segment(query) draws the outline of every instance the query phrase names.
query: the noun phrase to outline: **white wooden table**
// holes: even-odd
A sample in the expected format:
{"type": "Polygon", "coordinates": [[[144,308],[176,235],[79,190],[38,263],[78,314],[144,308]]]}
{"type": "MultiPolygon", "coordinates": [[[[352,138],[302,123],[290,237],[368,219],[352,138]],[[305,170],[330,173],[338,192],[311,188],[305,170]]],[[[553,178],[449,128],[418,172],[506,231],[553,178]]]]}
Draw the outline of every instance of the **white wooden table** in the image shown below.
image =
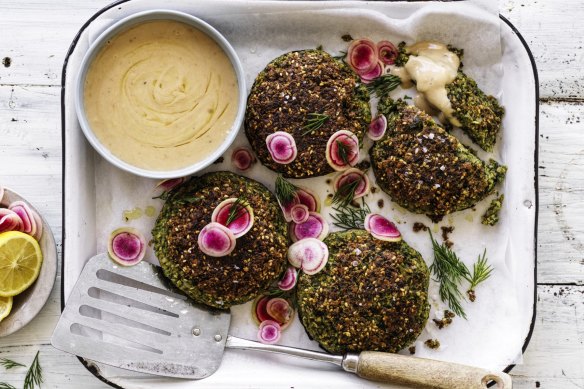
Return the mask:
{"type": "MultiPolygon", "coordinates": [[[[540,206],[538,259],[537,316],[534,335],[524,357],[524,363],[512,370],[516,388],[548,388],[569,389],[584,388],[584,22],[584,3],[580,0],[500,0],[501,13],[517,27],[531,47],[539,69],[540,87],[540,206]]],[[[0,59],[10,58],[10,67],[0,63],[0,185],[11,187],[29,199],[49,221],[61,250],[61,143],[60,88],[62,64],[70,42],[83,23],[95,12],[108,4],[110,0],[0,0],[0,59]]],[[[38,349],[45,374],[44,388],[102,388],[107,387],[91,375],[74,357],[55,350],[48,342],[60,312],[60,289],[61,279],[59,275],[48,303],[38,317],[24,329],[6,338],[0,338],[0,356],[30,363],[38,349]]],[[[0,369],[0,380],[21,389],[25,371],[0,369]]]]}

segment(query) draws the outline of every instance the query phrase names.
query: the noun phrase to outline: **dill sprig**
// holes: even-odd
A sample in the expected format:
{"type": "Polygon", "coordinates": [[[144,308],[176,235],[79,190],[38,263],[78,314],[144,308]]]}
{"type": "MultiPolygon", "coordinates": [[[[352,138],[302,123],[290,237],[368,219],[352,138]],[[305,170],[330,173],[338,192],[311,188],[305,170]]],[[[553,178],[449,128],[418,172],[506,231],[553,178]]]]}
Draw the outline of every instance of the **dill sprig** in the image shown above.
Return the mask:
{"type": "Polygon", "coordinates": [[[25,365],[14,361],[9,359],[4,358],[0,358],[0,365],[2,365],[6,370],[11,369],[17,367],[26,367],[25,365]]]}
{"type": "Polygon", "coordinates": [[[363,198],[361,207],[356,208],[350,205],[345,207],[337,206],[331,207],[337,212],[334,214],[329,214],[333,220],[333,224],[338,227],[345,230],[354,229],[364,229],[364,221],[366,217],[371,211],[367,203],[366,203],[363,198]]]}
{"type": "Polygon", "coordinates": [[[338,151],[339,156],[343,162],[344,164],[349,165],[349,158],[350,146],[349,146],[341,141],[340,140],[336,140],[338,151]]]}
{"type": "Polygon", "coordinates": [[[249,204],[243,196],[239,196],[232,204],[229,211],[225,226],[226,224],[227,228],[232,222],[238,218],[243,215],[242,212],[248,213],[247,207],[249,204]]]}
{"type": "Polygon", "coordinates": [[[315,113],[309,113],[307,123],[302,127],[305,131],[302,134],[303,136],[308,134],[319,129],[323,126],[325,122],[329,120],[329,116],[325,114],[315,113]]]}
{"type": "Polygon", "coordinates": [[[466,278],[470,285],[469,289],[467,290],[467,294],[472,303],[475,301],[476,297],[474,289],[481,283],[488,279],[492,273],[493,269],[491,265],[487,264],[486,249],[485,249],[482,255],[479,255],[478,260],[473,265],[473,269],[472,273],[466,278]]]}
{"type": "Polygon", "coordinates": [[[449,247],[444,244],[439,244],[433,237],[432,233],[429,231],[434,254],[434,260],[430,267],[436,278],[435,281],[439,282],[439,295],[442,301],[446,302],[451,310],[456,314],[466,319],[466,315],[462,306],[462,301],[466,300],[464,296],[460,291],[458,287],[461,282],[471,275],[470,274],[467,267],[449,247]]]}
{"type": "Polygon", "coordinates": [[[24,389],[34,389],[36,385],[39,387],[44,380],[41,366],[39,362],[39,351],[37,351],[36,355],[25,377],[24,385],[24,389]]]}
{"type": "Polygon", "coordinates": [[[341,185],[335,193],[332,199],[332,204],[338,205],[339,207],[344,208],[350,205],[354,199],[355,193],[357,188],[361,182],[361,178],[341,185]]]}
{"type": "Polygon", "coordinates": [[[377,97],[381,99],[387,95],[401,84],[401,80],[398,76],[390,74],[384,74],[366,85],[366,86],[370,94],[376,93],[377,97]]]}
{"type": "Polygon", "coordinates": [[[278,175],[275,182],[275,193],[277,198],[281,204],[286,204],[293,200],[296,195],[297,187],[285,179],[280,175],[278,175]]]}
{"type": "Polygon", "coordinates": [[[10,384],[2,382],[0,384],[0,389],[16,389],[15,387],[10,384]]]}

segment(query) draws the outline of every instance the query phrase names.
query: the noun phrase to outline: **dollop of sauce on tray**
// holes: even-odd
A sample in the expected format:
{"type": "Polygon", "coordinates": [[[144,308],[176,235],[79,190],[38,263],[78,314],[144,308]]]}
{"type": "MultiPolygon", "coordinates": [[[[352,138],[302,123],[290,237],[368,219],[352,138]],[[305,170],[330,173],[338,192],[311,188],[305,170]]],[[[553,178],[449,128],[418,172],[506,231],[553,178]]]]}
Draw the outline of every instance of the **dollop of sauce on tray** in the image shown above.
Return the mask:
{"type": "MultiPolygon", "coordinates": [[[[391,73],[397,75],[402,79],[402,86],[407,87],[411,86],[411,80],[415,81],[417,90],[421,94],[416,97],[415,105],[424,110],[431,111],[433,107],[443,113],[450,123],[456,126],[460,126],[460,122],[452,115],[453,109],[447,95],[446,85],[452,83],[456,77],[460,63],[460,59],[455,53],[450,51],[446,45],[440,43],[423,41],[410,46],[406,46],[406,52],[411,54],[407,62],[403,68],[394,68],[391,73]]],[[[436,112],[429,112],[427,113],[433,114],[436,112]]]]}
{"type": "Polygon", "coordinates": [[[199,30],[184,23],[168,20],[159,20],[142,23],[120,33],[108,41],[97,55],[90,66],[84,83],[84,105],[88,121],[97,138],[118,158],[137,167],[153,170],[169,170],[180,169],[203,160],[219,147],[232,128],[238,107],[238,83],[232,64],[226,54],[214,40],[199,30]]]}

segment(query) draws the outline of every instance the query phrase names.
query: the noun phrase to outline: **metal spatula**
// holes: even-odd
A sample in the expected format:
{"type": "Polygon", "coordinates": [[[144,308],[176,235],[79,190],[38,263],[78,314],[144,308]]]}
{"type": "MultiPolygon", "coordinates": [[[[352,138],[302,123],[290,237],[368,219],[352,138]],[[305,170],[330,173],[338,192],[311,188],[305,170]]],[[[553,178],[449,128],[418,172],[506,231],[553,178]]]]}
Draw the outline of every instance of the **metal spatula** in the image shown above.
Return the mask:
{"type": "Polygon", "coordinates": [[[368,380],[414,385],[418,388],[471,389],[486,388],[489,381],[496,381],[497,388],[512,389],[511,379],[507,374],[456,364],[380,352],[364,352],[341,356],[282,346],[262,344],[228,335],[231,314],[227,311],[212,310],[195,304],[172,288],[157,267],[145,262],[132,267],[117,266],[105,253],[89,260],[75,286],[50,341],[54,347],[72,354],[117,367],[151,374],[190,379],[200,379],[210,376],[219,368],[225,347],[280,353],[335,364],[368,380]]]}

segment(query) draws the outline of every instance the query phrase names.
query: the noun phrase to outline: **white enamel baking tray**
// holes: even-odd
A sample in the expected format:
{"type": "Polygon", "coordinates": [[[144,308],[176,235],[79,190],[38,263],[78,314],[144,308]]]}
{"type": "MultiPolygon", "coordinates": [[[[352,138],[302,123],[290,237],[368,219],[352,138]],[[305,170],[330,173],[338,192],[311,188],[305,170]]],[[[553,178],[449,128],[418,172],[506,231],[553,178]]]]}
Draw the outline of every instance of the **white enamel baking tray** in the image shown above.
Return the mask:
{"type": "MultiPolygon", "coordinates": [[[[156,8],[175,9],[192,14],[210,22],[232,42],[236,50],[242,50],[237,44],[243,39],[235,23],[221,25],[221,17],[257,14],[258,28],[255,38],[266,32],[261,30],[262,15],[280,15],[285,19],[287,14],[300,11],[331,12],[352,10],[361,14],[369,12],[405,19],[420,7],[422,3],[341,1],[337,2],[222,1],[150,0],[123,0],[112,4],[96,14],[82,27],[72,44],[63,67],[62,90],[63,182],[63,271],[62,300],[64,304],[86,261],[103,247],[96,221],[101,210],[96,208],[96,187],[102,184],[103,172],[112,169],[91,147],[82,134],[74,110],[74,81],[81,61],[91,41],[100,32],[119,19],[136,12],[156,8]]],[[[522,200],[506,204],[508,229],[513,232],[505,250],[512,261],[504,263],[511,276],[508,281],[519,303],[516,309],[520,324],[514,336],[523,352],[528,345],[535,316],[536,255],[538,192],[536,169],[538,148],[538,91],[537,72],[529,49],[518,31],[505,18],[500,18],[503,75],[502,81],[504,101],[507,111],[504,121],[504,128],[513,128],[514,135],[502,135],[506,152],[517,150],[521,157],[513,159],[507,178],[505,192],[522,200]]],[[[329,366],[277,356],[227,350],[221,368],[212,377],[199,381],[180,381],[136,374],[89,361],[81,360],[97,377],[115,387],[130,388],[260,387],[273,388],[296,388],[321,386],[332,387],[379,387],[379,384],[367,382],[329,366]]],[[[473,350],[472,338],[469,342],[455,345],[460,349],[435,358],[464,362],[471,354],[489,353],[489,350],[473,350]]],[[[498,359],[494,352],[487,367],[496,367],[509,371],[521,357],[498,359]]],[[[493,317],[487,323],[495,323],[500,312],[483,313],[493,317]]],[[[305,337],[300,330],[287,338],[292,345],[294,336],[305,337]]],[[[299,31],[278,31],[279,34],[294,36],[299,31]]],[[[503,328],[500,335],[503,340],[507,334],[503,328]]],[[[122,200],[111,197],[112,204],[122,200]]],[[[410,224],[405,235],[412,234],[410,224]]],[[[249,74],[247,80],[255,78],[255,74],[249,74]]],[[[136,185],[149,185],[136,180],[136,185]]],[[[287,47],[277,48],[283,53],[287,47]]],[[[283,23],[282,28],[293,25],[283,23]]],[[[225,20],[237,20],[232,17],[225,20]]]]}

